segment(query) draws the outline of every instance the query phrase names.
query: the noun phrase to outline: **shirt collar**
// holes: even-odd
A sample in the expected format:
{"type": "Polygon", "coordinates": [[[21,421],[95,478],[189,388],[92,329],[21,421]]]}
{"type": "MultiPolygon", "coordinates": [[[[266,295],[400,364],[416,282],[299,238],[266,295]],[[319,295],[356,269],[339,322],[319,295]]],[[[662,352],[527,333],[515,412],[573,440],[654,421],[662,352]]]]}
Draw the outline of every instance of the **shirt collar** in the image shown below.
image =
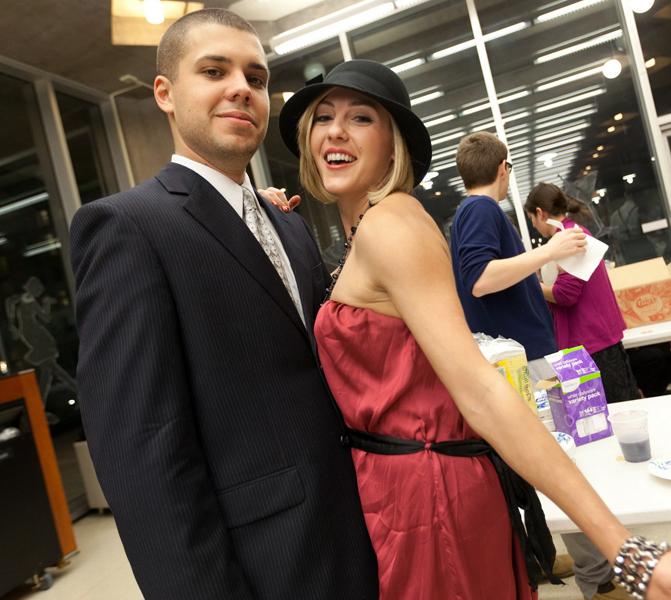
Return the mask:
{"type": "Polygon", "coordinates": [[[243,186],[255,196],[253,187],[247,173],[245,173],[242,186],[224,174],[209,166],[177,154],[173,154],[170,161],[190,169],[202,177],[209,183],[225,198],[238,214],[241,218],[243,213],[242,192],[243,186]]]}

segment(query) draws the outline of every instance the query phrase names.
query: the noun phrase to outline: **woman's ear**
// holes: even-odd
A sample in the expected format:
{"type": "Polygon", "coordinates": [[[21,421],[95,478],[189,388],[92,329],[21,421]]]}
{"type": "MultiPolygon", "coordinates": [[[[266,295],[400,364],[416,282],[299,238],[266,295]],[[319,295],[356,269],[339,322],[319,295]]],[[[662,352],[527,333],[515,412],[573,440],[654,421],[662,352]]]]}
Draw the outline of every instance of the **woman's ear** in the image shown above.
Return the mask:
{"type": "Polygon", "coordinates": [[[535,212],[536,217],[539,221],[543,222],[547,220],[547,216],[545,215],[543,210],[539,207],[536,207],[535,212]]]}

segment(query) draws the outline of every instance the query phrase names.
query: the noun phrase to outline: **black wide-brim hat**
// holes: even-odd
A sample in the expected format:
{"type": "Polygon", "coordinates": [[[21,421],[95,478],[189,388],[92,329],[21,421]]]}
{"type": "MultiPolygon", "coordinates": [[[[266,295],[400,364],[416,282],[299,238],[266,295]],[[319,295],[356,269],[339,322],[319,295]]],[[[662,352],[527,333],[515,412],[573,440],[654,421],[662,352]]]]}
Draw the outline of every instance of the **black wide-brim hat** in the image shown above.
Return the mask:
{"type": "Polygon", "coordinates": [[[323,78],[319,76],[309,81],[284,104],[279,117],[280,133],[287,147],[296,156],[300,155],[297,139],[298,122],[312,101],[323,92],[336,86],[357,91],[376,100],[391,114],[405,140],[411,157],[415,187],[420,183],[430,168],[431,158],[431,142],[429,134],[421,119],[412,111],[409,95],[400,77],[388,67],[373,61],[357,59],[344,62],[333,69],[323,78]]]}

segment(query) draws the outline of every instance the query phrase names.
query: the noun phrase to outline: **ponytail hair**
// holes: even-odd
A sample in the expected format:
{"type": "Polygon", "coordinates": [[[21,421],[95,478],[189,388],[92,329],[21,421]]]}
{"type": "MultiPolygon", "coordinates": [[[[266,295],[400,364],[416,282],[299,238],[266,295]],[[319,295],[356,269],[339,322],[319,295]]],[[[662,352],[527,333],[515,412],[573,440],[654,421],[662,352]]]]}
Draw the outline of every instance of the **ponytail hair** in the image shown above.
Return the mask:
{"type": "Polygon", "coordinates": [[[559,187],[553,184],[540,182],[531,191],[528,196],[524,206],[525,213],[534,214],[538,208],[552,216],[561,216],[569,214],[575,217],[578,222],[581,218],[590,218],[590,213],[585,204],[574,198],[566,195],[559,187]]]}

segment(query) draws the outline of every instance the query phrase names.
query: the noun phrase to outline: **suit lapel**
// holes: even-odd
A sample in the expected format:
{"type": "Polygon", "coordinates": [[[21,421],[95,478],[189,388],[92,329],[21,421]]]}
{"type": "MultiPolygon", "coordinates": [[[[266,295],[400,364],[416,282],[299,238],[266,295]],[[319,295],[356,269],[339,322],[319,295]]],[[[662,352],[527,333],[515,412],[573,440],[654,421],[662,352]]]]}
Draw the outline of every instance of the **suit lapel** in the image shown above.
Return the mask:
{"type": "Polygon", "coordinates": [[[186,167],[171,164],[156,177],[169,192],[188,196],[183,208],[216,239],[265,290],[301,331],[307,334],[289,294],[272,264],[259,244],[237,213],[223,197],[204,179],[186,167]]]}

